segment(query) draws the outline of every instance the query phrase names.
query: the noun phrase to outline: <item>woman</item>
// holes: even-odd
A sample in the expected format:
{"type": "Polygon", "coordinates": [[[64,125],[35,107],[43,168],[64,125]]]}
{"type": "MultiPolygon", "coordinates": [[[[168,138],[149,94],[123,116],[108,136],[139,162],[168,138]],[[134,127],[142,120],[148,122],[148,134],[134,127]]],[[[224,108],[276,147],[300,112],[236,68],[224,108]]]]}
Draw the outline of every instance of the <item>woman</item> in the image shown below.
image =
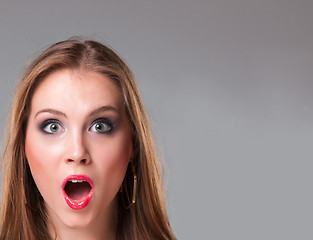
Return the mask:
{"type": "Polygon", "coordinates": [[[7,239],[117,239],[175,239],[167,216],[162,189],[162,181],[147,119],[140,95],[133,76],[126,64],[110,49],[95,41],[68,40],[53,45],[41,54],[28,68],[17,90],[10,117],[8,138],[3,158],[3,176],[0,239],[7,239]]]}

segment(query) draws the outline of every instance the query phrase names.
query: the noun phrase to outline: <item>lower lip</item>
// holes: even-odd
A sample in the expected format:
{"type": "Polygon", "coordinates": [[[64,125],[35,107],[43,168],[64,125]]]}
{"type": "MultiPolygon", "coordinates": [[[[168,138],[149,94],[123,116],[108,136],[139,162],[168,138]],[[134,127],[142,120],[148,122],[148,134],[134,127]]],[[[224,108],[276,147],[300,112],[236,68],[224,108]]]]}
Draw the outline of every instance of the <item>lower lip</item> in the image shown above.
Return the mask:
{"type": "Polygon", "coordinates": [[[62,185],[62,187],[64,198],[69,207],[75,210],[80,210],[85,208],[89,203],[93,194],[93,184],[92,180],[88,177],[84,175],[70,175],[72,176],[68,176],[64,181],[62,185]],[[83,198],[79,200],[74,200],[69,197],[64,190],[64,188],[67,182],[71,180],[84,180],[88,182],[90,184],[91,188],[90,192],[83,198]]]}

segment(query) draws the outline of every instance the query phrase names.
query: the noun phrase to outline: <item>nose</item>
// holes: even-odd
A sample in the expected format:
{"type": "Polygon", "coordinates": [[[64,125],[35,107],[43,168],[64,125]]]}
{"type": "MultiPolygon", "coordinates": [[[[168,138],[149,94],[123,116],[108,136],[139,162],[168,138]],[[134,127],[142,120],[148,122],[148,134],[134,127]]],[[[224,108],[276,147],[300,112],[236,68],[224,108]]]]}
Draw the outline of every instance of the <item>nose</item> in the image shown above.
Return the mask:
{"type": "Polygon", "coordinates": [[[91,160],[86,141],[82,133],[77,132],[72,132],[67,140],[68,144],[66,144],[67,146],[67,154],[65,157],[65,162],[68,164],[78,164],[76,165],[82,164],[86,164],[84,165],[90,164],[91,160]]]}

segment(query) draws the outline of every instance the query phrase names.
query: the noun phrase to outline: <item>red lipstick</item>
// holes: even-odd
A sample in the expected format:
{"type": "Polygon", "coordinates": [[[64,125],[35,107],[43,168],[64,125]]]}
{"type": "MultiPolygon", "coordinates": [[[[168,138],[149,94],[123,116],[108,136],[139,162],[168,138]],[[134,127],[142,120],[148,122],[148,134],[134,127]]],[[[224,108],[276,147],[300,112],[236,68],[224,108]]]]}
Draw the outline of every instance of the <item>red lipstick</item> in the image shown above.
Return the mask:
{"type": "Polygon", "coordinates": [[[88,204],[93,194],[93,190],[94,186],[92,181],[88,176],[82,175],[71,175],[69,176],[64,179],[62,186],[63,193],[65,200],[69,207],[75,210],[80,210],[86,207],[88,204]]]}

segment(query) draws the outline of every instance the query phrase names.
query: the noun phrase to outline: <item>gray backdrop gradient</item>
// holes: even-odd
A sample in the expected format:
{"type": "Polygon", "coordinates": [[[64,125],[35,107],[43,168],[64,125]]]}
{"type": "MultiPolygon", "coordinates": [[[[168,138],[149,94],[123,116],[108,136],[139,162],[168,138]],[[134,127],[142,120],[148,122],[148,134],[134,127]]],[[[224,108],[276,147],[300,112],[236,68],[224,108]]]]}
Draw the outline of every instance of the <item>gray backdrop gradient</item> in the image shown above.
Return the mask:
{"type": "Polygon", "coordinates": [[[12,1],[2,0],[0,4],[0,107],[0,121],[3,134],[5,121],[16,85],[26,65],[42,50],[51,44],[74,35],[90,37],[108,44],[124,58],[135,74],[151,119],[156,137],[166,161],[166,181],[170,219],[178,239],[246,240],[255,239],[313,239],[312,176],[313,94],[313,0],[307,0],[149,0],[83,1],[79,0],[51,1],[44,0],[12,1]]]}

